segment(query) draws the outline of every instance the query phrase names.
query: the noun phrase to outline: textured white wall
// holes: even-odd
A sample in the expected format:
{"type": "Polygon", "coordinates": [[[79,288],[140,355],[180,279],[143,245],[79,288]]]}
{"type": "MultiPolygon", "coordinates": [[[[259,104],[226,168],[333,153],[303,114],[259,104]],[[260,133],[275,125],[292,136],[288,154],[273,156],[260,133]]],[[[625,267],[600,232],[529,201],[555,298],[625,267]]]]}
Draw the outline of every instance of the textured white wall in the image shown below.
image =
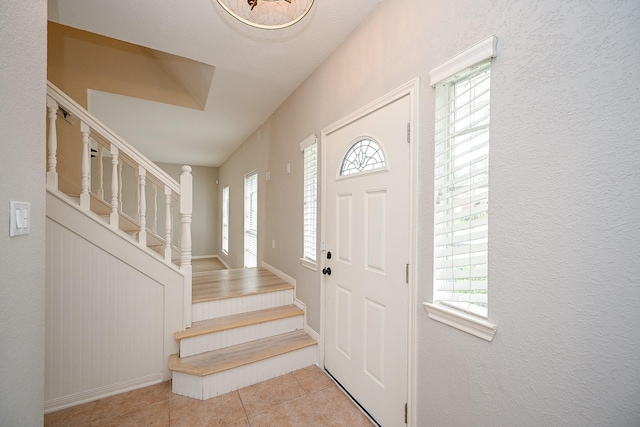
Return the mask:
{"type": "MultiPolygon", "coordinates": [[[[268,144],[268,162],[264,167],[272,172],[272,179],[266,187],[265,235],[278,239],[277,250],[265,249],[264,260],[297,279],[297,296],[307,304],[310,325],[318,331],[320,322],[319,276],[301,267],[301,168],[298,145],[304,138],[419,75],[421,83],[418,264],[417,375],[417,426],[611,425],[627,426],[640,424],[640,332],[640,301],[637,211],[640,206],[640,85],[640,3],[636,0],[595,2],[502,0],[462,1],[387,0],[309,77],[251,139],[253,146],[268,144]],[[491,34],[498,36],[498,55],[492,67],[490,270],[490,320],[498,324],[497,334],[492,344],[429,319],[419,303],[432,299],[432,212],[434,91],[428,84],[428,70],[491,34]],[[289,177],[281,171],[288,161],[295,165],[289,177]]],[[[259,152],[241,150],[220,170],[231,176],[241,174],[235,165],[249,164],[259,152]]]]}
{"type": "Polygon", "coordinates": [[[0,122],[0,243],[0,378],[0,426],[37,426],[43,424],[44,356],[44,282],[45,198],[44,188],[45,158],[45,131],[44,106],[46,91],[46,2],[31,0],[8,0],[0,2],[0,122]],[[9,238],[8,233],[10,199],[31,202],[31,235],[9,238]]]}

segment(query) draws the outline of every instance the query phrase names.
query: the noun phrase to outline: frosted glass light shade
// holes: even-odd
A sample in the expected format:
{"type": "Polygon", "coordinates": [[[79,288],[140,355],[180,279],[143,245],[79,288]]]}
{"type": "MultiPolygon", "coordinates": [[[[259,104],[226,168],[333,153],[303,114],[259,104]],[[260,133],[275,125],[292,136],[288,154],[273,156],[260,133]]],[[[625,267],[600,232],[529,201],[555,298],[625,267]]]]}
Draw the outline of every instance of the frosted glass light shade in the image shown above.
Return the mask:
{"type": "Polygon", "coordinates": [[[216,0],[231,16],[246,24],[257,28],[268,29],[276,29],[288,27],[300,21],[310,10],[315,0],[216,0]]]}

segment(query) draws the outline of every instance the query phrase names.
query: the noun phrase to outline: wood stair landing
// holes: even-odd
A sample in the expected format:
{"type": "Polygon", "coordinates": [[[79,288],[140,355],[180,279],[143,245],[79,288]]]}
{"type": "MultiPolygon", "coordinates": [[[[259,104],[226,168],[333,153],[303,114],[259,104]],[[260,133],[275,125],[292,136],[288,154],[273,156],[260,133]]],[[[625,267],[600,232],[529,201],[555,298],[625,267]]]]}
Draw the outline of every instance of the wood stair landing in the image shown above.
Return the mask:
{"type": "Polygon", "coordinates": [[[277,291],[282,290],[293,289],[293,286],[264,268],[246,268],[194,273],[192,281],[192,299],[193,303],[232,298],[236,297],[277,291]]]}
{"type": "Polygon", "coordinates": [[[306,367],[317,363],[317,342],[304,331],[304,311],[294,305],[294,287],[265,268],[255,268],[193,273],[193,319],[192,328],[174,333],[180,345],[180,353],[170,356],[170,369],[172,373],[172,389],[174,393],[203,400],[306,367]]]}

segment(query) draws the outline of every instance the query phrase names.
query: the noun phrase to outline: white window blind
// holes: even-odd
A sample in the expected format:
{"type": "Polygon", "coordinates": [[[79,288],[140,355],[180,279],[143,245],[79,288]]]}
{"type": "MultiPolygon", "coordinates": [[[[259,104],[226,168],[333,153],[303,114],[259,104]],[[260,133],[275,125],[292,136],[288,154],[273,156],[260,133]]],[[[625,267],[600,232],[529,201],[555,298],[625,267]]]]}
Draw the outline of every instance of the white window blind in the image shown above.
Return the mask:
{"type": "Polygon", "coordinates": [[[228,254],[229,250],[229,186],[224,186],[222,194],[222,251],[228,254]]]}
{"type": "Polygon", "coordinates": [[[434,273],[434,302],[487,318],[488,312],[488,188],[489,140],[490,60],[486,60],[439,82],[436,86],[435,182],[434,273]]]}
{"type": "Polygon", "coordinates": [[[257,267],[257,241],[258,205],[258,193],[257,171],[245,175],[244,198],[244,266],[250,268],[257,267]]]}
{"type": "Polygon", "coordinates": [[[303,204],[303,258],[310,261],[316,262],[316,240],[317,218],[317,143],[314,136],[314,142],[303,149],[303,204]]]}

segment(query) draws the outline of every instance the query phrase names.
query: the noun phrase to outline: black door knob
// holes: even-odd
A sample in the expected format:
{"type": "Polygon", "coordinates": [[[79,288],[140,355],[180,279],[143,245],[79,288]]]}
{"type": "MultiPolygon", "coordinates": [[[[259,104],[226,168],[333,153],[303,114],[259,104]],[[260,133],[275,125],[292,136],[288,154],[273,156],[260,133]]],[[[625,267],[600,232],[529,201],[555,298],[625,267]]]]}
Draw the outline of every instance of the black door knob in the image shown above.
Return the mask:
{"type": "Polygon", "coordinates": [[[331,275],[331,271],[330,267],[325,267],[327,268],[323,268],[322,273],[325,275],[331,275]]]}

